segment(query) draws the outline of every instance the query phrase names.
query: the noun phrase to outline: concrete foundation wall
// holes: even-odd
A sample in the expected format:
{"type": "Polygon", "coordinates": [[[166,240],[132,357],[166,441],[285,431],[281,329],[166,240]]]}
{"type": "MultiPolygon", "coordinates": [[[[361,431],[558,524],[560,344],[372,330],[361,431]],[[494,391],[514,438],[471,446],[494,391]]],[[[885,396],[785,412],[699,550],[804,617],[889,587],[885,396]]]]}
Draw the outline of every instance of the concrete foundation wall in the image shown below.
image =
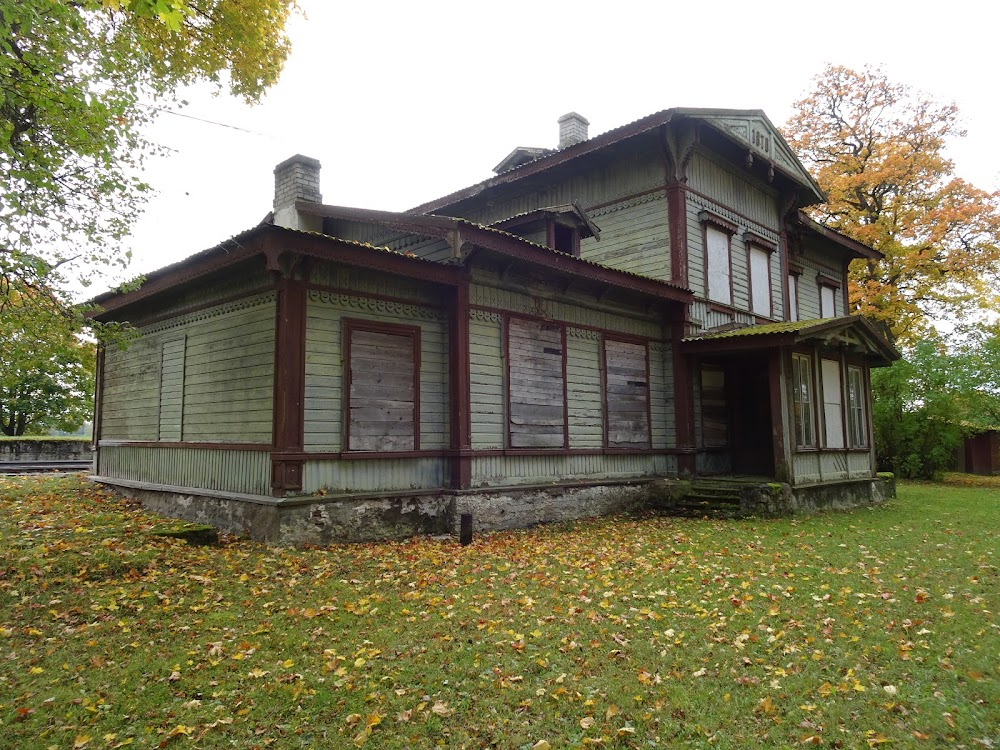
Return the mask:
{"type": "Polygon", "coordinates": [[[33,440],[29,439],[9,440],[0,440],[0,462],[56,461],[60,460],[75,461],[86,461],[92,457],[91,441],[70,438],[63,440],[33,440]]]}

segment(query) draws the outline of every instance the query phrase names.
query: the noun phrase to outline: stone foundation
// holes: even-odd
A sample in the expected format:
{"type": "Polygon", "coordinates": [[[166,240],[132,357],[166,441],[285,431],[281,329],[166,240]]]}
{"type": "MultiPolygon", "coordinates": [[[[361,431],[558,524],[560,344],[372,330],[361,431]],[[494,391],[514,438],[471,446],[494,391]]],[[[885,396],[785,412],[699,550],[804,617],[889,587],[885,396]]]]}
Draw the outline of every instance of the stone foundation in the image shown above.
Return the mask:
{"type": "MultiPolygon", "coordinates": [[[[404,539],[417,535],[458,534],[462,514],[471,514],[474,532],[528,527],[539,524],[573,520],[636,510],[654,509],[667,512],[692,489],[692,482],[667,479],[589,486],[514,488],[462,492],[444,491],[373,496],[276,498],[155,485],[93,476],[93,480],[109,485],[156,513],[216,527],[223,532],[245,535],[260,542],[281,545],[319,545],[404,539]]],[[[796,488],[783,483],[738,484],[740,516],[774,517],[831,509],[843,509],[877,504],[894,495],[894,482],[883,477],[796,488]]]]}
{"type": "Polygon", "coordinates": [[[583,487],[531,488],[462,493],[446,492],[371,496],[278,498],[172,487],[98,477],[92,479],[108,485],[157,514],[210,525],[226,533],[241,534],[255,540],[278,545],[318,545],[403,539],[418,535],[457,534],[462,513],[471,513],[474,532],[526,527],[538,524],[571,520],[648,507],[655,495],[664,493],[671,484],[668,480],[640,483],[583,487]]]}
{"type": "Polygon", "coordinates": [[[880,504],[887,499],[895,497],[895,478],[890,474],[867,479],[853,480],[794,488],[784,483],[748,484],[740,488],[740,515],[763,517],[779,517],[802,513],[810,513],[828,510],[843,510],[880,504]]]}

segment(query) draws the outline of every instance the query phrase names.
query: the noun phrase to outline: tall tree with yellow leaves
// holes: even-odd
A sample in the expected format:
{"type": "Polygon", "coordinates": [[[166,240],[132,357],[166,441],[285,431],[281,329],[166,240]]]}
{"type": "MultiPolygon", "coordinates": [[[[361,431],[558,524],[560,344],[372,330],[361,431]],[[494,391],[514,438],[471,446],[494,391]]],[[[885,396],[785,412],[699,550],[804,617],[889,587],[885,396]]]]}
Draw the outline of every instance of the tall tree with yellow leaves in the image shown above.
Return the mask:
{"type": "Polygon", "coordinates": [[[984,191],[955,176],[953,162],[944,154],[948,140],[963,136],[955,104],[943,104],[887,78],[881,70],[867,67],[859,71],[831,64],[815,78],[812,92],[795,104],[795,112],[782,132],[828,195],[828,202],[816,211],[814,218],[882,252],[884,261],[855,261],[851,269],[851,301],[857,311],[887,324],[901,345],[912,344],[928,333],[935,318],[969,319],[983,310],[999,311],[997,290],[1000,286],[1000,194],[984,191]]]}

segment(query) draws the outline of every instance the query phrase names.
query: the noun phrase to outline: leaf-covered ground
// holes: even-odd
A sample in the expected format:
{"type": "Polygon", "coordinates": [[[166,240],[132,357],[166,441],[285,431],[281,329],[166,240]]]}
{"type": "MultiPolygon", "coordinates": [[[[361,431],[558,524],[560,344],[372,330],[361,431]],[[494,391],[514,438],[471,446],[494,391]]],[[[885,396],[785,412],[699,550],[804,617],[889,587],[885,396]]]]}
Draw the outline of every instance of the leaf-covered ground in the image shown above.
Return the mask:
{"type": "Polygon", "coordinates": [[[226,538],[220,547],[197,547],[147,533],[163,521],[77,478],[0,478],[0,746],[21,748],[220,747],[601,747],[866,747],[889,743],[902,747],[1000,747],[1000,569],[996,550],[1000,485],[902,484],[899,499],[882,508],[775,521],[710,521],[655,517],[617,518],[478,537],[471,547],[423,538],[404,543],[297,550],[226,538]]]}

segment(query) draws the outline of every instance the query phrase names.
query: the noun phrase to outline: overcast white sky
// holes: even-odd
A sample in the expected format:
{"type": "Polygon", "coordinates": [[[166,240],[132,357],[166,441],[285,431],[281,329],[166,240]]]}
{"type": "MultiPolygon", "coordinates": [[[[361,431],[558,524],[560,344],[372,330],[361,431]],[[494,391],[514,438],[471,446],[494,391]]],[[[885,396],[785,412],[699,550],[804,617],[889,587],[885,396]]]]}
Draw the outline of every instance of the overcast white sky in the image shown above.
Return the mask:
{"type": "Polygon", "coordinates": [[[293,51],[279,83],[256,108],[199,90],[189,92],[185,117],[163,114],[151,135],[171,153],[149,162],[146,178],[158,192],[130,240],[134,255],[132,274],[150,271],[213,245],[257,223],[271,208],[274,164],[297,152],[322,161],[322,193],[326,203],[399,211],[492,176],[491,168],[516,146],[556,146],[558,116],[574,110],[589,118],[591,136],[668,107],[761,108],[780,126],[826,62],[848,65],[881,64],[892,79],[958,105],[968,136],[949,149],[959,174],[984,189],[1000,188],[1000,159],[992,133],[999,119],[995,28],[1000,13],[987,3],[962,1],[930,5],[918,0],[826,3],[786,2],[550,2],[546,0],[386,2],[299,0],[306,15],[290,23],[293,51]]]}

